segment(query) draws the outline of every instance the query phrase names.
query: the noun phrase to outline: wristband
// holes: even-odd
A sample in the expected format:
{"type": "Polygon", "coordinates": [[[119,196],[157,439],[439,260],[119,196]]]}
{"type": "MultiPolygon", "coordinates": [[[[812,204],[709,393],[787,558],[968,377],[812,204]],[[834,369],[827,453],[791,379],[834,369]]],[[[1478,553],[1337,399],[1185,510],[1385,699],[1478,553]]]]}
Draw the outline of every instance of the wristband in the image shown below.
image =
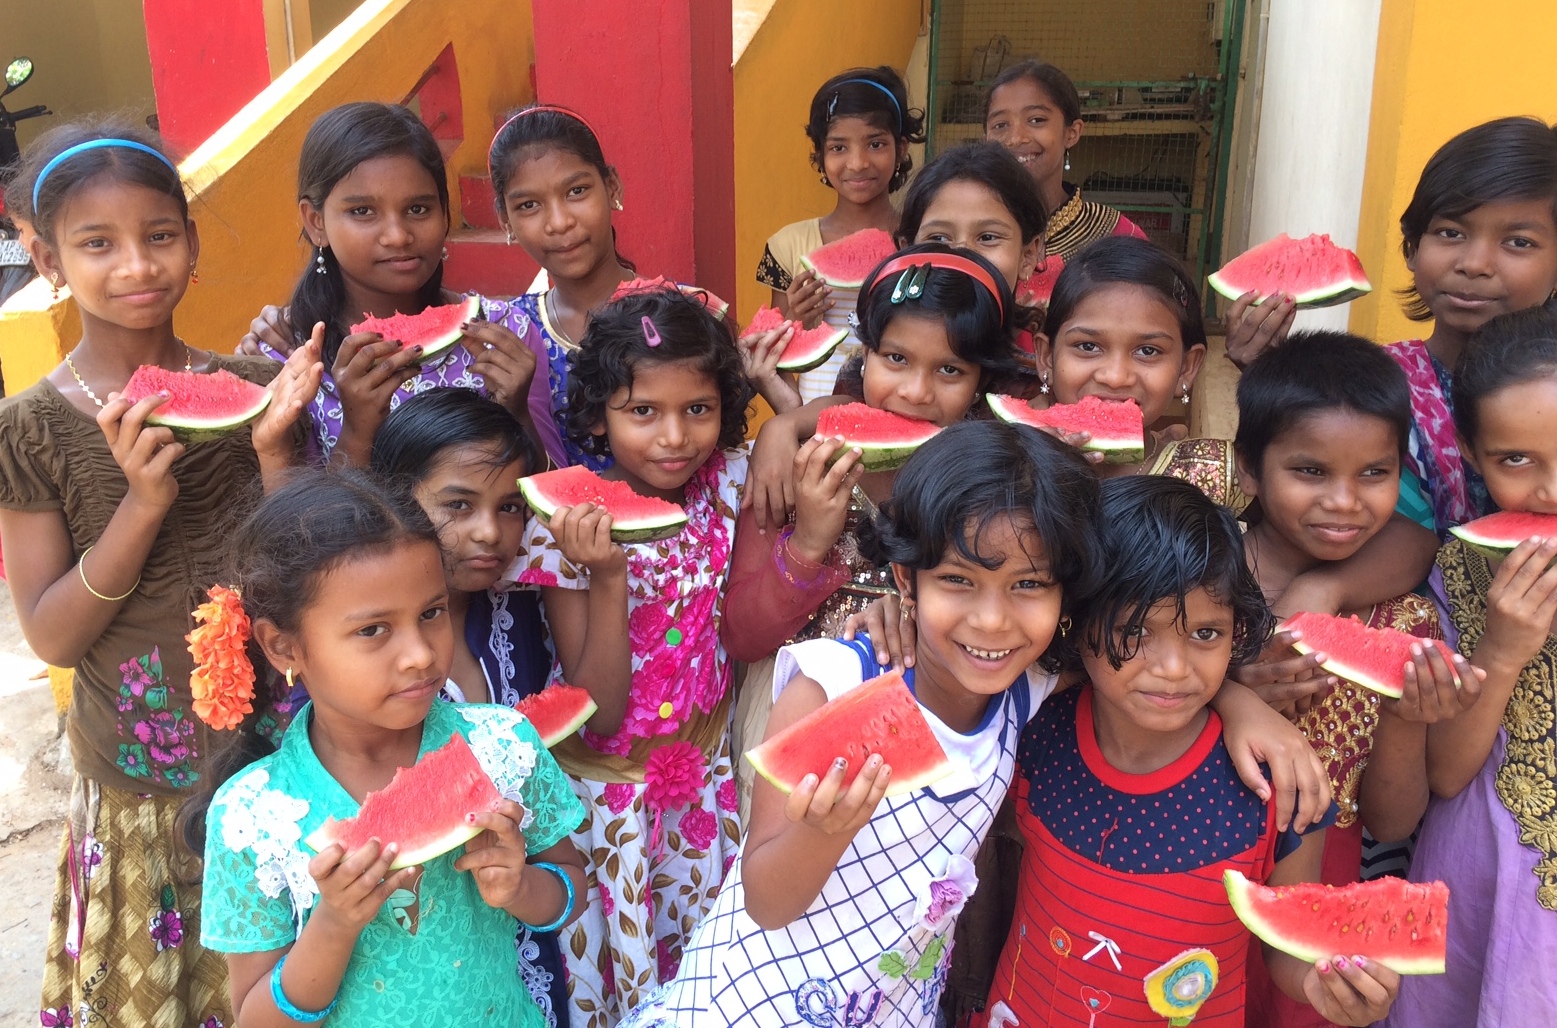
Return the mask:
{"type": "Polygon", "coordinates": [[[566,897],[563,909],[554,920],[545,925],[534,925],[521,919],[521,923],[533,932],[544,933],[557,931],[568,919],[572,914],[575,906],[576,898],[575,888],[571,878],[563,868],[552,862],[538,862],[528,866],[549,871],[558,877],[566,890],[566,897]]]}
{"type": "Polygon", "coordinates": [[[294,1005],[285,995],[282,984],[282,970],[286,960],[285,954],[274,967],[271,977],[271,994],[277,1009],[285,1016],[293,1021],[301,1023],[314,1023],[324,1020],[334,1011],[339,999],[338,993],[323,1010],[311,1012],[303,1010],[294,1005]]]}

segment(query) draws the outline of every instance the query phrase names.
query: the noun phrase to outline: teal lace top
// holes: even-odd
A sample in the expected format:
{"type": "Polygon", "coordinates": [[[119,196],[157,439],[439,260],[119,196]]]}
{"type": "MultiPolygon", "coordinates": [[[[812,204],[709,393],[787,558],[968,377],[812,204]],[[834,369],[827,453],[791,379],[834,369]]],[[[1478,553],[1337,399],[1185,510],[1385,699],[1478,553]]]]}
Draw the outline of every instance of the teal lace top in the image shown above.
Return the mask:
{"type": "MultiPolygon", "coordinates": [[[[343,979],[332,1024],[397,1028],[487,1023],[528,1028],[544,1023],[517,970],[515,918],[483,902],[472,875],[453,869],[460,848],[427,862],[412,888],[397,891],[361,933],[343,979]]],[[[218,790],[208,816],[201,938],[207,948],[232,953],[278,950],[291,944],[314,908],[318,890],[306,867],[314,852],[302,841],[326,819],[354,817],[360,807],[320,763],[308,739],[312,705],[303,707],[284,737],[279,751],[247,767],[218,790]]],[[[510,709],[493,705],[434,703],[424,723],[421,755],[462,734],[501,794],[522,804],[527,812],[523,830],[530,854],[538,853],[565,838],[583,820],[584,808],[527,719],[510,709]]]]}

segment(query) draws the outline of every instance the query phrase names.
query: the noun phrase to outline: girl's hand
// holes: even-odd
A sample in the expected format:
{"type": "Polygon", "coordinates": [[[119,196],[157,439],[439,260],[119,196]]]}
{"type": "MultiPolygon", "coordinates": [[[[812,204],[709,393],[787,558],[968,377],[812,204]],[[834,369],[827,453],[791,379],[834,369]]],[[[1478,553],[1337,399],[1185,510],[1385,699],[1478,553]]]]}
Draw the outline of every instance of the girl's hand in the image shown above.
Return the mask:
{"type": "Polygon", "coordinates": [[[1481,683],[1486,677],[1485,671],[1474,667],[1462,656],[1454,654],[1451,661],[1447,661],[1437,646],[1426,643],[1412,646],[1412,660],[1405,668],[1403,694],[1399,699],[1384,699],[1380,706],[1384,713],[1408,722],[1430,724],[1451,719],[1474,704],[1480,695],[1481,683]]]}
{"type": "Polygon", "coordinates": [[[292,455],[291,430],[307,405],[318,393],[324,370],[320,354],[326,327],[322,322],[316,324],[310,340],[292,352],[269,388],[271,401],[254,425],[251,433],[252,443],[257,454],[270,455],[283,462],[289,462],[292,455]]]}
{"type": "Polygon", "coordinates": [[[1306,712],[1317,695],[1325,689],[1339,685],[1339,679],[1325,672],[1321,666],[1327,656],[1321,652],[1300,654],[1290,645],[1302,637],[1299,630],[1277,632],[1266,646],[1258,660],[1237,670],[1231,678],[1253,691],[1273,709],[1296,716],[1306,712]]]}
{"type": "Polygon", "coordinates": [[[1557,567],[1548,567],[1557,556],[1557,537],[1546,540],[1538,537],[1525,541],[1514,549],[1498,568],[1488,592],[1486,633],[1478,644],[1478,652],[1484,647],[1511,668],[1522,668],[1539,652],[1551,630],[1552,620],[1557,614],[1557,567]]]}
{"type": "Polygon", "coordinates": [[[112,392],[95,419],[103,432],[116,462],[123,471],[129,486],[127,497],[132,497],[149,509],[165,511],[172,506],[180,488],[172,473],[172,465],[185,451],[184,445],[176,441],[170,428],[158,426],[146,426],[146,417],[166,401],[166,396],[149,396],[133,405],[117,392],[112,392]]]}
{"type": "Polygon", "coordinates": [[[788,317],[799,322],[808,330],[817,327],[824,315],[833,305],[831,288],[821,281],[811,269],[804,269],[794,276],[786,292],[788,317]]]}
{"type": "Polygon", "coordinates": [[[495,811],[488,811],[467,815],[468,822],[482,829],[481,833],[465,845],[465,854],[456,859],[454,866],[457,871],[471,871],[484,902],[493,908],[508,909],[521,896],[527,857],[527,845],[519,827],[526,812],[519,803],[504,799],[495,811]]]}
{"type": "Polygon", "coordinates": [[[1240,779],[1263,800],[1270,801],[1273,787],[1277,803],[1276,827],[1283,832],[1289,827],[1300,833],[1322,820],[1334,799],[1326,770],[1308,741],[1296,727],[1245,690],[1225,684],[1217,699],[1217,709],[1224,722],[1224,742],[1240,779]],[[1272,781],[1267,782],[1259,769],[1262,763],[1268,767],[1272,781]]]}
{"type": "Polygon", "coordinates": [[[416,865],[391,872],[389,868],[399,850],[394,843],[381,846],[377,839],[372,840],[349,854],[338,844],[328,846],[311,860],[308,868],[319,887],[319,904],[312,919],[324,918],[331,927],[356,935],[373,919],[392,893],[410,882],[420,870],[416,865]]]}
{"type": "Polygon", "coordinates": [[[251,323],[250,331],[243,336],[237,348],[237,353],[252,356],[268,356],[260,351],[259,344],[263,342],[273,350],[285,356],[292,354],[295,344],[288,308],[266,305],[251,323]]]}
{"type": "Polygon", "coordinates": [[[743,504],[753,507],[758,530],[764,533],[782,528],[795,504],[794,466],[801,447],[792,430],[777,419],[771,419],[758,430],[749,462],[747,482],[743,491],[743,504]]]}
{"type": "Polygon", "coordinates": [[[384,339],[376,333],[366,332],[347,336],[343,341],[332,370],[343,411],[343,437],[350,432],[361,450],[366,451],[383,420],[388,415],[392,397],[404,382],[418,373],[418,363],[422,350],[420,346],[405,348],[397,341],[384,339]]]}
{"type": "Polygon", "coordinates": [[[866,634],[872,643],[877,663],[883,667],[890,666],[900,671],[913,666],[916,635],[916,624],[912,619],[904,616],[900,597],[895,593],[888,593],[873,601],[863,610],[847,619],[843,628],[843,639],[853,640],[861,633],[866,634]]]}
{"type": "Polygon", "coordinates": [[[510,411],[521,422],[529,422],[529,391],[537,366],[536,354],[513,332],[504,326],[485,321],[471,321],[462,326],[465,336],[463,344],[476,358],[472,370],[483,378],[487,395],[510,411]]]}
{"type": "Polygon", "coordinates": [[[891,771],[879,754],[870,754],[861,770],[847,790],[843,790],[843,778],[848,762],[843,758],[838,758],[820,782],[815,774],[807,774],[786,801],[785,814],[790,822],[801,823],[829,835],[855,833],[869,821],[887,788],[891,771]]]}
{"type": "Polygon", "coordinates": [[[795,525],[788,544],[797,556],[813,564],[822,563],[844,530],[853,489],[863,477],[862,450],[856,447],[844,453],[830,467],[828,462],[842,447],[844,440],[840,437],[814,436],[799,449],[793,462],[792,479],[795,484],[795,525]]]}
{"type": "Polygon", "coordinates": [[[801,397],[795,385],[778,370],[777,365],[785,348],[794,335],[793,323],[786,323],[782,327],[740,337],[737,342],[742,357],[744,374],[777,414],[801,406],[801,397]]]}
{"type": "Polygon", "coordinates": [[[1238,297],[1229,309],[1226,319],[1227,328],[1226,351],[1228,357],[1240,371],[1267,349],[1285,339],[1292,328],[1297,311],[1295,298],[1290,295],[1272,293],[1261,302],[1257,292],[1252,290],[1238,297]]]}
{"type": "Polygon", "coordinates": [[[1333,1023],[1365,1028],[1386,1016],[1399,992],[1400,976],[1382,965],[1359,956],[1337,956],[1332,960],[1318,962],[1311,967],[1303,980],[1303,991],[1309,1002],[1322,1017],[1333,1023]]]}
{"type": "Polygon", "coordinates": [[[572,507],[560,507],[549,520],[549,526],[563,556],[576,566],[586,568],[594,575],[626,570],[626,554],[624,548],[612,541],[610,534],[612,518],[605,508],[588,502],[572,507]]]}

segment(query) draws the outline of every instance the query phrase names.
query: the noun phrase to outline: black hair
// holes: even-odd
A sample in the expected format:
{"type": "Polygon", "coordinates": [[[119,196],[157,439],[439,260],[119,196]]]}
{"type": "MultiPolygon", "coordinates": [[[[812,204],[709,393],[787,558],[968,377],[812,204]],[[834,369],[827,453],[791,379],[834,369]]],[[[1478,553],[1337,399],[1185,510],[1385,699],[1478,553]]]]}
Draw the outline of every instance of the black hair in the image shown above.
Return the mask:
{"type": "Polygon", "coordinates": [[[606,434],[595,435],[592,430],[603,423],[610,399],[619,389],[632,387],[635,368],[642,364],[689,361],[716,381],[721,403],[720,449],[738,448],[745,441],[748,405],[755,393],[744,372],[741,356],[727,320],[713,315],[702,298],[687,295],[673,287],[633,291],[592,312],[578,349],[569,355],[566,427],[569,438],[588,452],[601,456],[611,452],[606,434]],[[656,344],[647,335],[650,325],[657,336],[656,344]]]}
{"type": "Polygon", "coordinates": [[[1400,366],[1378,345],[1354,335],[1337,331],[1300,331],[1265,351],[1244,370],[1237,387],[1238,424],[1234,447],[1257,477],[1263,473],[1263,457],[1270,444],[1303,420],[1321,411],[1344,410],[1385,421],[1394,432],[1400,452],[1405,453],[1411,424],[1410,386],[1400,366]]]}
{"type": "Polygon", "coordinates": [[[1511,386],[1544,377],[1557,376],[1557,310],[1549,305],[1503,314],[1491,320],[1472,336],[1455,370],[1451,392],[1455,429],[1465,441],[1474,444],[1480,427],[1480,404],[1493,394],[1511,386]]]}
{"type": "Polygon", "coordinates": [[[55,245],[56,220],[68,197],[84,184],[101,175],[167,195],[176,202],[182,218],[188,220],[189,208],[183,184],[174,166],[176,160],[157,136],[119,116],[83,119],[51,129],[37,138],[22,154],[14,176],[4,191],[5,209],[12,218],[29,223],[36,234],[51,246],[55,245]],[[120,139],[139,143],[164,155],[168,161],[130,147],[101,147],[77,153],[52,170],[42,183],[35,208],[33,202],[33,187],[46,164],[73,146],[99,139],[120,139]]]}
{"type": "MultiPolygon", "coordinates": [[[[1433,218],[1457,218],[1493,201],[1552,200],[1552,218],[1557,223],[1557,133],[1543,121],[1533,117],[1506,117],[1479,124],[1454,136],[1435,152],[1424,167],[1411,200],[1401,216],[1402,253],[1409,262],[1413,257],[1433,218]]],[[[1431,320],[1433,313],[1412,285],[1398,291],[1407,317],[1417,321],[1431,320]]]]}
{"type": "Polygon", "coordinates": [[[369,462],[370,469],[379,475],[405,477],[413,487],[430,473],[445,450],[462,445],[488,445],[495,451],[490,465],[498,469],[519,461],[528,475],[544,470],[539,448],[521,424],[502,405],[471,390],[457,387],[430,390],[407,399],[388,415],[373,440],[369,462]]]}
{"type": "MultiPolygon", "coordinates": [[[[968,421],[949,426],[920,447],[897,474],[891,495],[874,520],[860,525],[861,554],[879,564],[891,562],[915,573],[932,569],[952,553],[991,569],[998,558],[980,551],[980,542],[991,523],[1006,517],[1031,526],[1041,541],[1050,576],[1062,587],[1062,609],[1069,611],[1098,585],[1103,567],[1095,534],[1100,515],[1098,479],[1076,450],[1033,428],[995,421],[968,421]]],[[[1043,661],[1052,671],[1059,644],[1058,633],[1043,661]]]]}
{"type": "Polygon", "coordinates": [[[949,148],[926,164],[910,185],[904,198],[897,238],[900,246],[907,246],[914,242],[929,207],[944,186],[952,182],[967,181],[982,185],[998,197],[1017,223],[1024,247],[1043,234],[1048,218],[1032,178],[1013,155],[1000,144],[987,141],[972,141],[949,148]]]}
{"type": "MultiPolygon", "coordinates": [[[[303,140],[298,166],[298,199],[320,210],[337,184],[363,162],[385,156],[408,156],[422,166],[434,180],[447,224],[450,202],[445,164],[436,139],[416,114],[404,106],[372,102],[353,102],[329,110],[314,121],[303,140]]],[[[300,275],[290,301],[290,321],[298,342],[305,342],[317,322],[327,325],[322,354],[326,368],[332,365],[352,319],[344,310],[346,292],[342,272],[331,248],[320,249],[324,274],[317,273],[321,265],[311,260],[300,275]]],[[[436,305],[441,297],[443,269],[441,262],[419,292],[423,305],[436,305]]]]}
{"type": "Polygon", "coordinates": [[[1005,277],[980,254],[934,242],[910,245],[876,266],[866,278],[859,292],[857,333],[865,349],[878,352],[886,328],[895,317],[903,316],[943,322],[952,351],[960,358],[981,367],[981,391],[1006,391],[1029,367],[1014,342],[1015,303],[1005,277]],[[966,272],[931,266],[919,296],[893,298],[904,273],[879,274],[888,263],[899,258],[933,254],[954,255],[970,260],[985,271],[995,286],[995,292],[966,272]]]}
{"type": "Polygon", "coordinates": [[[1134,285],[1150,290],[1173,312],[1179,324],[1185,351],[1197,346],[1206,347],[1207,341],[1198,287],[1180,261],[1150,241],[1117,235],[1090,243],[1065,265],[1056,282],[1045,317],[1044,332],[1053,341],[1081,303],[1098,288],[1118,284],[1134,285]]]}
{"type": "MultiPolygon", "coordinates": [[[[1234,624],[1231,669],[1255,660],[1276,622],[1246,561],[1241,532],[1233,512],[1212,502],[1194,485],[1173,477],[1150,475],[1115,478],[1104,482],[1098,522],[1104,573],[1101,585],[1078,607],[1072,639],[1096,654],[1105,656],[1116,670],[1135,656],[1134,637],[1153,607],[1166,600],[1175,601],[1181,626],[1186,616],[1185,597],[1201,587],[1232,610],[1234,624]]],[[[1079,664],[1079,647],[1068,654],[1073,667],[1079,664]]]]}
{"type": "MultiPolygon", "coordinates": [[[[835,118],[846,116],[862,117],[873,125],[890,132],[897,142],[925,143],[924,111],[909,107],[906,84],[898,73],[888,65],[874,68],[854,68],[829,78],[818,90],[811,101],[805,132],[812,145],[811,163],[822,175],[822,182],[830,186],[823,163],[823,154],[827,132],[835,118]]],[[[912,157],[905,151],[889,183],[889,193],[899,190],[907,180],[912,168],[912,157]]]]}
{"type": "Polygon", "coordinates": [[[1026,59],[1005,68],[996,76],[984,97],[983,123],[987,123],[995,91],[1003,86],[1025,79],[1031,80],[1041,88],[1059,109],[1067,126],[1081,119],[1081,103],[1079,93],[1073,82],[1066,73],[1054,65],[1034,59],[1026,59]]]}
{"type": "MultiPolygon", "coordinates": [[[[262,501],[237,532],[230,558],[229,585],[240,594],[243,608],[251,622],[266,620],[288,634],[299,630],[307,609],[315,602],[322,579],[349,561],[384,553],[408,542],[427,542],[436,547],[439,539],[427,515],[410,494],[362,471],[301,470],[262,501]]],[[[179,832],[186,845],[197,855],[203,852],[206,812],[218,786],[272,749],[260,732],[260,722],[284,696],[284,684],[254,640],[248,643],[248,657],[256,673],[254,712],[210,755],[197,790],[182,806],[178,816],[179,832]]]]}

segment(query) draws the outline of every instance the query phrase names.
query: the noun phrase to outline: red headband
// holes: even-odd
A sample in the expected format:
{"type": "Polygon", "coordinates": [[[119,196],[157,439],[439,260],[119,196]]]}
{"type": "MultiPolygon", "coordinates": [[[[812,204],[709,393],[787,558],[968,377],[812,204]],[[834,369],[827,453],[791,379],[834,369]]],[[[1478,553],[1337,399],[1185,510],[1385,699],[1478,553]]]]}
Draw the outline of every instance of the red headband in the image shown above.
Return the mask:
{"type": "Polygon", "coordinates": [[[958,254],[940,253],[916,253],[899,255],[891,259],[879,269],[872,283],[872,290],[889,275],[918,267],[929,266],[966,274],[985,287],[993,297],[1003,320],[1005,314],[1002,295],[994,278],[974,261],[958,254]]]}
{"type": "Polygon", "coordinates": [[[588,122],[578,113],[563,107],[552,105],[538,104],[533,106],[522,109],[507,119],[500,127],[494,135],[489,151],[489,175],[492,171],[491,150],[505,130],[521,118],[537,112],[547,112],[559,114],[571,118],[585,127],[595,139],[598,145],[599,136],[588,122]]]}

